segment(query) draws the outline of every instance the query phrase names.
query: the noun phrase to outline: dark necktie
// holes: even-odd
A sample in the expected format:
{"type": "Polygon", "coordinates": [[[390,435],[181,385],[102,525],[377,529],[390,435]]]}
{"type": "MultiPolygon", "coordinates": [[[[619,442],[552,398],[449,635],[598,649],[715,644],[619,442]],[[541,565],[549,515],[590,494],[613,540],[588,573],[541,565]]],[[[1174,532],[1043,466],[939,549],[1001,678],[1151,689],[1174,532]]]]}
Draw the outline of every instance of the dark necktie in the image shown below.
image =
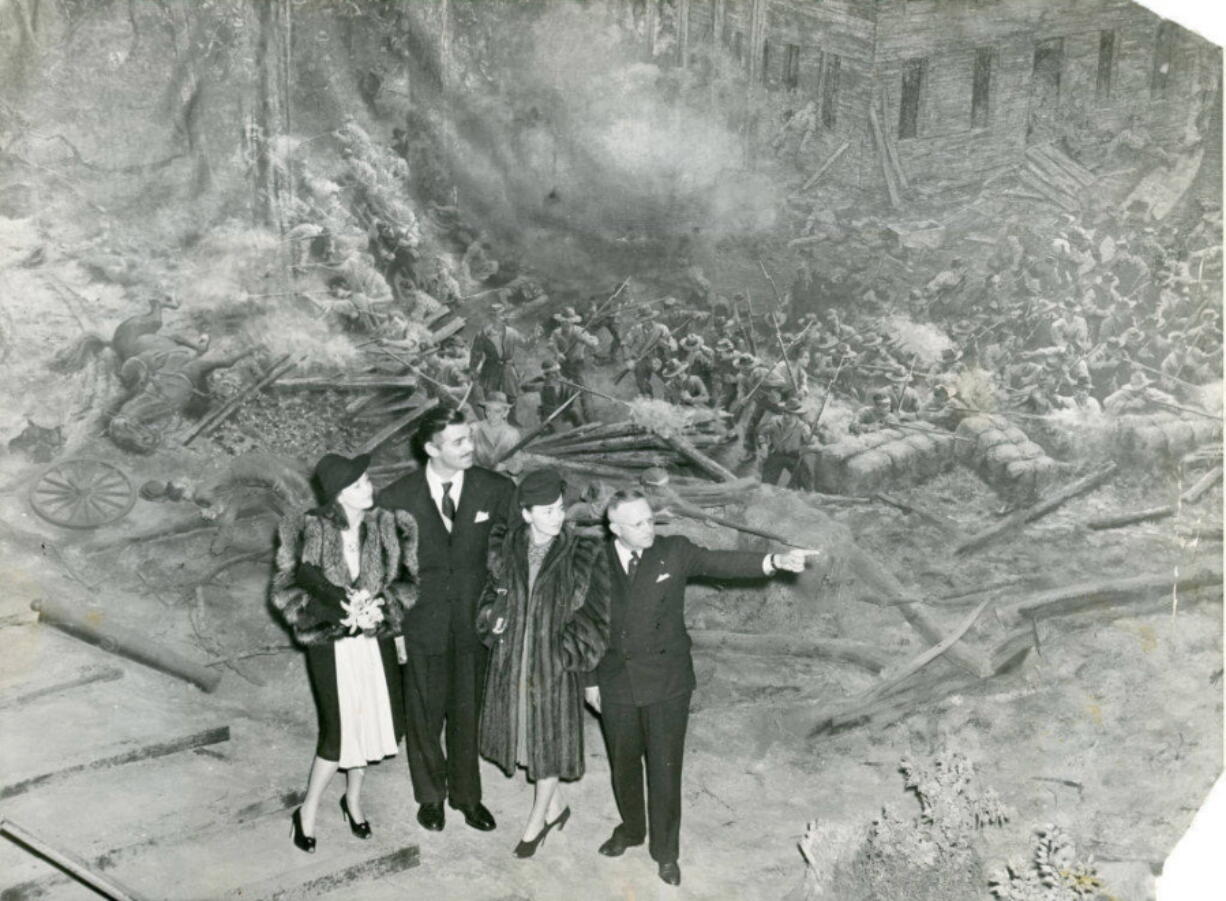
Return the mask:
{"type": "Polygon", "coordinates": [[[452,484],[451,482],[446,482],[442,484],[443,491],[442,504],[442,511],[444,518],[450,522],[454,523],[456,515],[456,505],[450,493],[452,484]]]}
{"type": "Polygon", "coordinates": [[[628,580],[633,582],[640,562],[640,552],[634,550],[628,563],[627,572],[628,580]]]}

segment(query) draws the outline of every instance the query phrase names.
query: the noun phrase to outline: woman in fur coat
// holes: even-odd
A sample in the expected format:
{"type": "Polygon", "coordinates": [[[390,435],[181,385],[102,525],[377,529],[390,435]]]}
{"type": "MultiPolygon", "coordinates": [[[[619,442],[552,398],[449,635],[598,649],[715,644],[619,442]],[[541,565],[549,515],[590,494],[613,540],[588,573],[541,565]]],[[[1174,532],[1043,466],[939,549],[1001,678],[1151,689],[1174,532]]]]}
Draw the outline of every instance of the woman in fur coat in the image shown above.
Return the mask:
{"type": "Polygon", "coordinates": [[[481,720],[480,752],[510,776],[520,766],[535,785],[534,803],[515,856],[530,857],[551,829],[563,827],[571,811],[563,801],[559,780],[576,780],[584,774],[582,673],[594,668],[607,648],[609,624],[609,577],[600,539],[574,535],[565,524],[562,481],[556,470],[544,469],[527,473],[518,489],[524,524],[510,531],[491,563],[490,578],[478,617],[478,628],[491,648],[481,720]]]}
{"type": "Polygon", "coordinates": [[[373,489],[366,473],[369,455],[351,458],[327,453],[314,471],[323,504],[316,509],[286,517],[279,526],[279,541],[270,599],[304,649],[319,716],[319,739],[303,805],[293,814],[293,841],[303,851],[314,852],[316,815],[323,791],[338,769],[346,769],[346,791],[339,804],[352,832],[361,839],[371,836],[370,822],[362,815],[360,792],[366,765],[395,754],[403,726],[396,641],[400,635],[403,615],[416,601],[417,526],[410,513],[373,508],[373,489]]]}

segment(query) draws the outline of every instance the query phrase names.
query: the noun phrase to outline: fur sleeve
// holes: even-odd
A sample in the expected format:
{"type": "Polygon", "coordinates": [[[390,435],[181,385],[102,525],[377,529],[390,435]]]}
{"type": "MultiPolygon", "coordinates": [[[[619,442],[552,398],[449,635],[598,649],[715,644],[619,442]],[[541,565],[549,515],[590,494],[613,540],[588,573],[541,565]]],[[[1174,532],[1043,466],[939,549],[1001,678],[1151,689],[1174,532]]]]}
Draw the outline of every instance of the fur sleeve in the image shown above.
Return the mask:
{"type": "Polygon", "coordinates": [[[270,591],[270,601],[301,644],[313,644],[331,640],[334,636],[335,626],[322,614],[325,606],[307,590],[298,579],[299,566],[305,562],[309,563],[308,555],[313,547],[317,560],[319,550],[322,546],[322,528],[316,517],[294,514],[284,518],[278,526],[275,565],[270,591]]]}
{"type": "Polygon", "coordinates": [[[416,519],[406,510],[388,510],[379,518],[380,537],[387,552],[386,595],[398,603],[402,611],[410,610],[417,603],[418,543],[418,530],[416,519]]]}
{"type": "Polygon", "coordinates": [[[607,554],[603,553],[603,543],[599,538],[579,537],[574,552],[572,575],[582,588],[576,591],[572,605],[572,615],[562,628],[560,646],[562,668],[569,671],[589,672],[597,665],[608,646],[610,623],[610,580],[607,554]]]}

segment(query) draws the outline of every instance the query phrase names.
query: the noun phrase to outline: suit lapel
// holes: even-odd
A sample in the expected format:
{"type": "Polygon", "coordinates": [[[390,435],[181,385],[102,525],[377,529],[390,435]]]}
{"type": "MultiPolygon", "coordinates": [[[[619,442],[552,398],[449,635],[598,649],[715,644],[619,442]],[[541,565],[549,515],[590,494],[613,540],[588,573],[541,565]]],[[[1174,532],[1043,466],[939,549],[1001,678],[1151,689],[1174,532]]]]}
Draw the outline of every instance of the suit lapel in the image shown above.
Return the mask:
{"type": "Polygon", "coordinates": [[[425,476],[424,466],[415,476],[417,480],[414,489],[416,506],[424,511],[424,521],[421,525],[439,533],[447,540],[449,535],[442,517],[430,493],[429,486],[425,476]]]}
{"type": "Polygon", "coordinates": [[[663,562],[663,556],[660,550],[658,542],[652,544],[652,546],[642,553],[637,571],[630,589],[633,596],[640,596],[653,589],[663,562]]]}
{"type": "Polygon", "coordinates": [[[456,515],[451,534],[455,536],[462,531],[467,532],[468,527],[472,524],[476,510],[479,506],[480,501],[478,485],[471,468],[465,473],[464,482],[457,506],[456,515]]]}

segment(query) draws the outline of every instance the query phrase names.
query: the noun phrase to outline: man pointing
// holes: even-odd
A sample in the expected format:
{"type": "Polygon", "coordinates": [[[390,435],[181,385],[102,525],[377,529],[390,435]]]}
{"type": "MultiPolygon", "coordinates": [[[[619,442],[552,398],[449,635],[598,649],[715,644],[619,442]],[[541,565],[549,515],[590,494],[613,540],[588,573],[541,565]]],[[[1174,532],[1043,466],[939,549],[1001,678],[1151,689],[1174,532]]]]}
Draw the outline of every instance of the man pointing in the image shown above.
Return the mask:
{"type": "Polygon", "coordinates": [[[682,761],[690,698],[696,684],[684,616],[684,589],[691,577],[744,578],[771,576],[780,570],[803,572],[808,552],[794,551],[772,554],[706,550],[682,536],[655,536],[654,513],[646,496],[637,489],[623,489],[612,496],[606,509],[611,539],[607,543],[612,581],[610,645],[584,690],[588,702],[601,714],[608,751],[614,792],[622,822],[598,851],[613,858],[650,837],[649,854],[657,862],[660,879],[675,886],[682,877],[678,866],[682,761]],[[643,788],[643,759],[649,786],[645,811],[643,788]]]}

